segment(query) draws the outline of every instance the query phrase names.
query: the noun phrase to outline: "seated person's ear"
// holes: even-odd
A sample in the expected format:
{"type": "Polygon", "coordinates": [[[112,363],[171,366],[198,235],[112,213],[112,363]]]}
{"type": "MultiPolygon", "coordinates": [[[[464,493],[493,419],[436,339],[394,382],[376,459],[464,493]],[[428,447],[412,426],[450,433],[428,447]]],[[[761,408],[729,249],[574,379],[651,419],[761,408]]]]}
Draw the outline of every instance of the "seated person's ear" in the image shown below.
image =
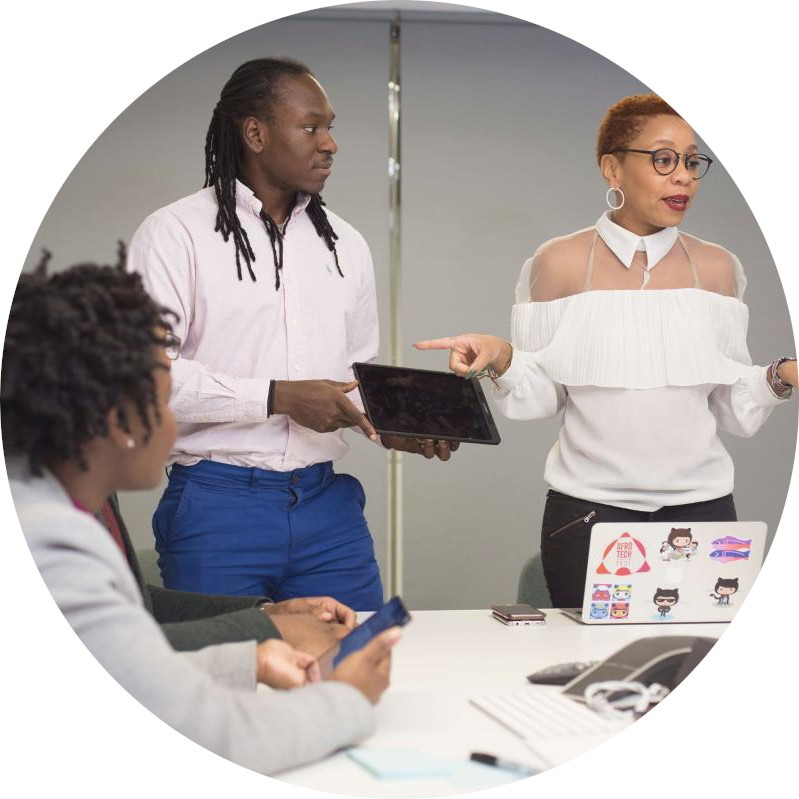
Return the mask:
{"type": "MultiPolygon", "coordinates": [[[[126,431],[122,425],[121,415],[118,407],[114,406],[107,412],[106,419],[109,440],[114,447],[126,451],[134,448],[136,444],[135,437],[127,429],[126,431]]],[[[126,422],[130,422],[132,413],[128,412],[126,415],[126,422]]]]}

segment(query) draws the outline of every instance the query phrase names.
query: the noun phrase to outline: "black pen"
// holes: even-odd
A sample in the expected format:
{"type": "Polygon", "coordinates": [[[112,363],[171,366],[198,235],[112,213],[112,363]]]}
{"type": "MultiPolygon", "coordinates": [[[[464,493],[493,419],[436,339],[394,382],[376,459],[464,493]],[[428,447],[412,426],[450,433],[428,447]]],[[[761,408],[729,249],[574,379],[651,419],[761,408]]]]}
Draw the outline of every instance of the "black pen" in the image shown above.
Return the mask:
{"type": "Polygon", "coordinates": [[[470,760],[487,765],[524,774],[526,776],[532,776],[540,772],[526,765],[503,759],[497,757],[486,753],[476,752],[470,754],[470,760]]]}

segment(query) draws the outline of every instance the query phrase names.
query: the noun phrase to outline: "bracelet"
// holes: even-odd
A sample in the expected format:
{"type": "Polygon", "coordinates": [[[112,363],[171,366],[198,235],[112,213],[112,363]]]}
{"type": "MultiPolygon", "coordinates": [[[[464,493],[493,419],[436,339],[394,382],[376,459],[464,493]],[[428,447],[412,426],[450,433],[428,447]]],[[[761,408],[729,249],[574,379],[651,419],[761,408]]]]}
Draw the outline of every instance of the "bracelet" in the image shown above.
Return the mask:
{"type": "Polygon", "coordinates": [[[795,361],[796,357],[784,356],[774,360],[768,369],[768,382],[772,391],[777,398],[784,399],[789,397],[793,391],[793,386],[780,378],[778,374],[778,369],[785,363],[789,361],[795,361]]]}
{"type": "Polygon", "coordinates": [[[270,381],[267,399],[267,418],[273,415],[274,411],[273,406],[274,406],[275,380],[270,380],[270,381]]]}
{"type": "Polygon", "coordinates": [[[505,374],[510,367],[513,359],[514,350],[513,345],[509,342],[505,342],[509,344],[510,350],[510,356],[503,369],[499,371],[489,364],[487,368],[488,375],[493,381],[505,374]]]}

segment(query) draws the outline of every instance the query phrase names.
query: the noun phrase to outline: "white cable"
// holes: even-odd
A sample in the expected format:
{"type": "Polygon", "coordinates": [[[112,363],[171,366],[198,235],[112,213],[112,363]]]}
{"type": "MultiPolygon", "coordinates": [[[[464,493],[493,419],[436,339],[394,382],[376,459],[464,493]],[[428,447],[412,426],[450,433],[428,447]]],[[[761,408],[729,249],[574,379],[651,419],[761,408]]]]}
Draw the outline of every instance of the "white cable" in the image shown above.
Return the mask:
{"type": "Polygon", "coordinates": [[[669,689],[659,683],[654,683],[648,686],[639,682],[607,681],[590,684],[585,688],[584,697],[588,707],[604,716],[620,718],[626,718],[635,717],[644,713],[650,705],[658,703],[668,695],[669,689]],[[620,694],[615,699],[612,694],[620,694]]]}

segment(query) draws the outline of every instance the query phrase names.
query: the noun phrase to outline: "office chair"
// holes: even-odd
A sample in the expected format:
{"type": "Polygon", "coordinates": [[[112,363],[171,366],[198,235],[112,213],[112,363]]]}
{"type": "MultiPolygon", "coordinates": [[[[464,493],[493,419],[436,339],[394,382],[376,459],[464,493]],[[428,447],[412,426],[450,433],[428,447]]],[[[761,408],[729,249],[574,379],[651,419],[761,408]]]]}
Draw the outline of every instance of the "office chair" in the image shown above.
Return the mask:
{"type": "Polygon", "coordinates": [[[528,559],[525,564],[520,575],[517,592],[517,603],[531,605],[537,608],[551,608],[551,600],[546,583],[543,569],[540,551],[528,559]]]}
{"type": "Polygon", "coordinates": [[[163,587],[163,583],[158,564],[158,553],[153,549],[136,549],[136,555],[142,575],[146,584],[159,587],[163,587]]]}

